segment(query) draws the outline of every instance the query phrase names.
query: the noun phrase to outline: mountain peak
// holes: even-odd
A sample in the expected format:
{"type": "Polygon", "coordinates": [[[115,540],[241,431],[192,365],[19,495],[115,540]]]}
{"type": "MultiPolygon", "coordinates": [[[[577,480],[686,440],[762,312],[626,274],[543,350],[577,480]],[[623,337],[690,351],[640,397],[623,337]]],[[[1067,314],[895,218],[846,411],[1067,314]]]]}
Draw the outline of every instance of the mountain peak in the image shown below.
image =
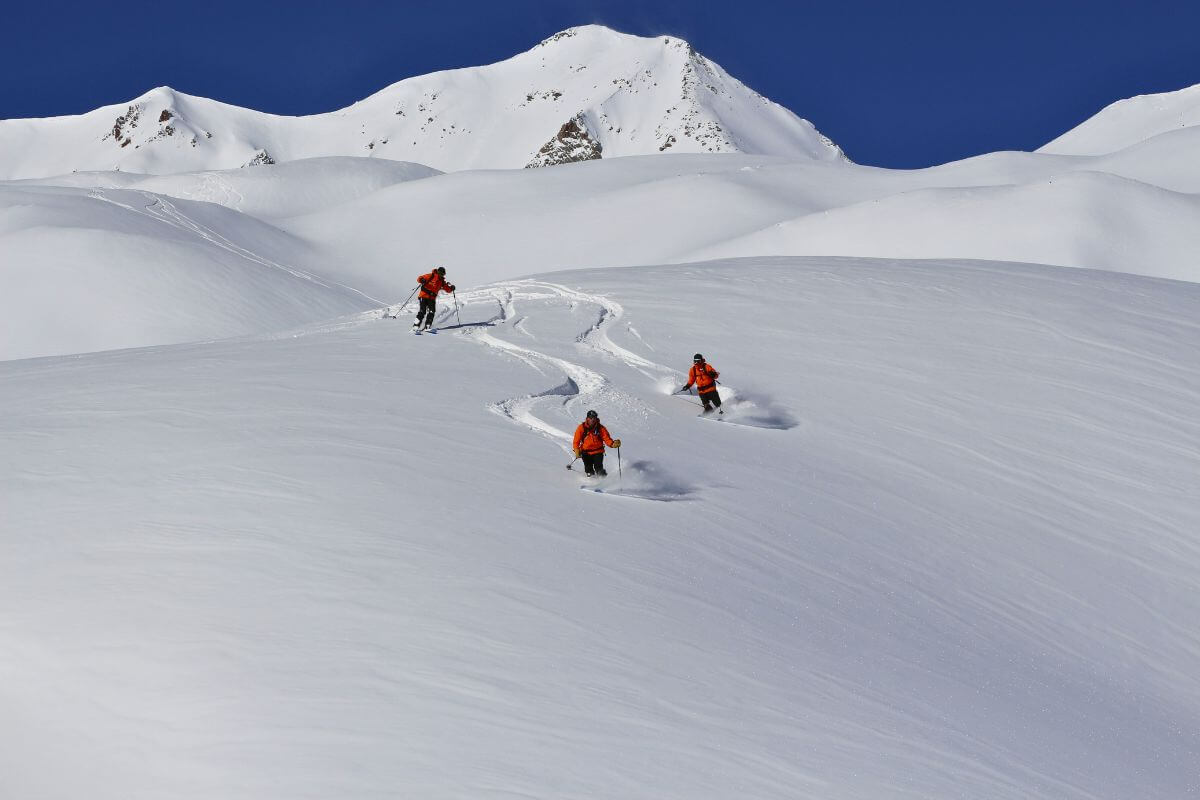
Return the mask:
{"type": "Polygon", "coordinates": [[[565,29],[554,34],[541,41],[535,48],[547,46],[570,39],[585,41],[589,39],[618,39],[622,38],[637,39],[644,38],[624,33],[600,24],[586,24],[565,29]]]}
{"type": "Polygon", "coordinates": [[[345,109],[304,117],[280,117],[181,93],[166,85],[154,88],[128,103],[102,108],[69,121],[22,121],[22,125],[0,126],[0,179],[45,176],[79,170],[120,170],[153,173],[212,170],[322,156],[359,156],[420,163],[445,171],[551,165],[586,159],[665,153],[740,153],[826,160],[844,159],[841,151],[805,120],[754,92],[677,36],[634,36],[600,25],[583,25],[560,31],[526,52],[487,66],[444,71],[402,80],[345,109]]]}
{"type": "Polygon", "coordinates": [[[645,44],[652,43],[663,47],[681,50],[696,56],[696,50],[687,40],[668,34],[644,36],[622,32],[601,24],[588,24],[568,28],[558,32],[541,41],[533,49],[534,51],[561,43],[572,45],[592,44],[611,45],[615,43],[624,43],[628,44],[639,43],[645,44]]]}

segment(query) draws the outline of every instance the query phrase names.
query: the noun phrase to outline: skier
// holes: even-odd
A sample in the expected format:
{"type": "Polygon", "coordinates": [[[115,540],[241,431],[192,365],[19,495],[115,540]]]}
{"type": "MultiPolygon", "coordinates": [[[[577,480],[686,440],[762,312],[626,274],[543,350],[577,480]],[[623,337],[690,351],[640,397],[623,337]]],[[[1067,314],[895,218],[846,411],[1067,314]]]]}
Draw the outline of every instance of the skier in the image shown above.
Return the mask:
{"type": "Polygon", "coordinates": [[[578,427],[574,435],[573,444],[575,456],[583,460],[586,476],[607,476],[603,464],[605,445],[620,449],[621,439],[611,439],[608,431],[600,422],[596,411],[588,410],[584,421],[578,427]]]}
{"type": "MultiPolygon", "coordinates": [[[[716,380],[719,376],[718,371],[706,362],[702,354],[696,353],[693,359],[693,365],[689,372],[688,381],[680,391],[690,390],[693,384],[695,385],[704,409],[703,414],[711,413],[714,407],[720,410],[721,400],[716,385],[716,380]]],[[[717,412],[723,414],[723,409],[717,412]]]]}
{"type": "Polygon", "coordinates": [[[413,324],[413,330],[417,332],[430,329],[434,320],[436,305],[436,298],[439,291],[455,292],[455,286],[446,282],[444,277],[446,272],[445,267],[437,267],[429,273],[419,277],[417,281],[421,286],[419,294],[420,305],[416,320],[413,324]]]}

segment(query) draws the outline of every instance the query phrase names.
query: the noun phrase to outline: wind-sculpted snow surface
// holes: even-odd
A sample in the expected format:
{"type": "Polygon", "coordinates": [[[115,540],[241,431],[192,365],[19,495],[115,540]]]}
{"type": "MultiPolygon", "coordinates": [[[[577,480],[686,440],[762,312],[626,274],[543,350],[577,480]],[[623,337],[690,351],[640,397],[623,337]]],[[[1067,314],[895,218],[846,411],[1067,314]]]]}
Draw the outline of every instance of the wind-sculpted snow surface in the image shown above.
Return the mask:
{"type": "Polygon", "coordinates": [[[11,797],[168,798],[583,797],[820,800],[1115,800],[1190,797],[1198,786],[1200,561],[1200,422],[1200,292],[1195,285],[1116,274],[1011,264],[762,258],[694,265],[561,273],[462,292],[459,320],[443,306],[437,336],[412,336],[407,319],[362,312],[257,338],[0,363],[0,642],[0,786],[11,797]],[[744,396],[789,418],[770,429],[705,420],[676,389],[697,350],[744,396]],[[586,493],[566,464],[564,438],[592,405],[622,444],[622,470],[586,493]]]}
{"type": "Polygon", "coordinates": [[[0,360],[200,340],[267,332],[375,306],[379,301],[300,266],[312,258],[311,249],[298,239],[250,217],[213,204],[190,202],[128,189],[68,188],[0,184],[0,360]]]}
{"type": "Polygon", "coordinates": [[[1040,152],[1080,155],[1097,155],[1118,151],[1167,133],[1190,129],[1193,133],[1200,132],[1200,83],[1178,91],[1138,96],[1113,103],[1081,124],[1042,147],[1040,152]]]}
{"type": "Polygon", "coordinates": [[[84,172],[8,182],[14,186],[50,186],[99,189],[133,189],[186,200],[219,204],[236,211],[269,221],[329,209],[399,183],[431,177],[441,173],[423,165],[375,158],[345,157],[325,157],[304,159],[277,165],[264,165],[254,168],[152,175],[116,171],[84,172]]]}
{"type": "Polygon", "coordinates": [[[999,153],[924,170],[888,170],[845,164],[728,155],[625,158],[536,170],[455,173],[391,186],[354,201],[281,222],[288,231],[317,244],[339,279],[377,295],[402,292],[412,279],[395,265],[445,265],[462,285],[476,285],[550,269],[668,263],[751,256],[832,255],[903,258],[970,258],[1104,269],[1196,281],[1200,276],[1194,255],[1200,250],[1200,162],[1190,155],[1200,147],[1200,128],[1112,155],[1094,159],[1022,153],[999,153]]]}
{"type": "Polygon", "coordinates": [[[357,291],[387,301],[408,296],[414,278],[434,265],[447,266],[455,283],[467,288],[551,269],[677,262],[729,257],[825,254],[920,258],[951,256],[1099,268],[1193,281],[1200,278],[1194,253],[1200,252],[1200,162],[1193,158],[1200,128],[1188,128],[1097,159],[1003,152],[925,170],[894,171],[817,161],[723,155],[626,158],[546,169],[437,174],[416,165],[367,159],[321,158],[244,170],[161,176],[96,173],[0,185],[0,324],[9,326],[0,342],[0,359],[169,343],[273,330],[363,308],[357,291]],[[170,206],[195,223],[144,225],[141,216],[164,223],[170,206]],[[120,199],[130,214],[116,215],[92,201],[120,199]]]}

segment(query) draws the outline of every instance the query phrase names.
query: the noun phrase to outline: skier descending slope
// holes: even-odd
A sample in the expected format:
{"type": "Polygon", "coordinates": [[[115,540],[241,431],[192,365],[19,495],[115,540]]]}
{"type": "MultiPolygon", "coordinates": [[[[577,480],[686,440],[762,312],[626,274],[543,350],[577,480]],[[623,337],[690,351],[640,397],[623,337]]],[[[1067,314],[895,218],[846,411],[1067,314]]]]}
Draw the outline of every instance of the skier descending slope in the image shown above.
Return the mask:
{"type": "Polygon", "coordinates": [[[421,286],[419,296],[420,305],[416,320],[413,324],[414,332],[431,329],[436,309],[436,298],[439,291],[455,293],[455,286],[446,282],[445,277],[446,271],[444,267],[437,267],[429,273],[418,277],[417,281],[421,286]]]}
{"type": "Polygon", "coordinates": [[[703,413],[710,413],[715,406],[722,415],[720,397],[716,385],[716,381],[719,376],[719,372],[706,362],[702,354],[698,353],[694,355],[693,364],[689,372],[688,381],[680,391],[689,390],[695,384],[704,409],[703,413]]]}
{"type": "Polygon", "coordinates": [[[584,421],[577,428],[573,441],[575,456],[583,460],[586,476],[607,476],[603,464],[605,445],[619,449],[621,445],[620,439],[612,439],[608,431],[600,422],[596,411],[589,410],[584,421]]]}

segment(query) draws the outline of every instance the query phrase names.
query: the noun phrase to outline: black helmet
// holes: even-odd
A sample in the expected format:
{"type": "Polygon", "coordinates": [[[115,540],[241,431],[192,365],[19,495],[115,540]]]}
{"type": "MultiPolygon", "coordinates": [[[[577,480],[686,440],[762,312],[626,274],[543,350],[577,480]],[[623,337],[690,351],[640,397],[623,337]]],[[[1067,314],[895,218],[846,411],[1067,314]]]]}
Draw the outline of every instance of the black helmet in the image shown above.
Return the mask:
{"type": "Polygon", "coordinates": [[[598,413],[594,410],[588,410],[586,414],[586,418],[591,419],[598,419],[598,413]]]}
{"type": "Polygon", "coordinates": [[[704,358],[702,354],[696,353],[693,358],[693,362],[704,362],[704,358]]]}
{"type": "Polygon", "coordinates": [[[435,271],[441,276],[443,276],[447,273],[445,267],[442,267],[438,266],[435,271]]]}

